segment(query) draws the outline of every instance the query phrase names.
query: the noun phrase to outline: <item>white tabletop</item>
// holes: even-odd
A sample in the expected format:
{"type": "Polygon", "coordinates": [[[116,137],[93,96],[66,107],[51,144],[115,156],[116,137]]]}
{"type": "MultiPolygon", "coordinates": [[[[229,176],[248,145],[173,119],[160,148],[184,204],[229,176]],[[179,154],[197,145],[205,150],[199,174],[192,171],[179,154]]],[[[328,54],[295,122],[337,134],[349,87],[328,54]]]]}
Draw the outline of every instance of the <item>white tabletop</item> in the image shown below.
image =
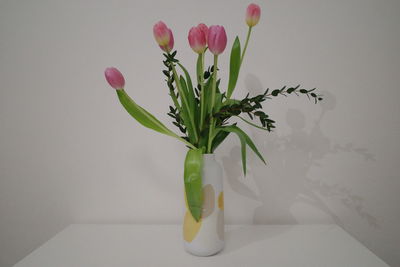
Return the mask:
{"type": "Polygon", "coordinates": [[[220,253],[211,257],[198,257],[190,255],[183,250],[181,226],[173,225],[98,225],[83,224],[69,226],[14,266],[19,267],[104,267],[181,266],[230,266],[313,267],[373,267],[388,266],[381,260],[338,226],[332,225],[309,225],[275,226],[264,225],[250,226],[226,226],[226,248],[220,253]]]}

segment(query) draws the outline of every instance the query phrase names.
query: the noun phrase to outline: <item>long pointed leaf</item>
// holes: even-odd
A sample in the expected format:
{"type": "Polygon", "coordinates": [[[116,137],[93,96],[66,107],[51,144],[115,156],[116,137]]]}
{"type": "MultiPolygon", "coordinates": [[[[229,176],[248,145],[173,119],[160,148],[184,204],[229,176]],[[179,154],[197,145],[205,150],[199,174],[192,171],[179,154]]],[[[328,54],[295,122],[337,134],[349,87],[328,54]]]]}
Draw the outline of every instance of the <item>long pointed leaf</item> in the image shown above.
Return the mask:
{"type": "Polygon", "coordinates": [[[194,146],[186,141],[170,130],[155,117],[150,113],[140,106],[135,103],[124,90],[116,90],[119,99],[122,105],[132,117],[144,126],[151,129],[163,134],[176,138],[181,141],[185,143],[189,146],[193,148],[194,146]]]}
{"type": "MultiPolygon", "coordinates": [[[[195,96],[192,81],[190,75],[186,69],[182,64],[178,63],[178,64],[182,70],[184,72],[187,86],[188,92],[188,94],[189,98],[193,99],[194,102],[195,96]]],[[[189,100],[190,102],[190,99],[189,100]]]]}
{"type": "Polygon", "coordinates": [[[233,126],[222,127],[224,128],[218,128],[221,130],[225,132],[231,132],[235,133],[238,137],[240,141],[241,145],[241,152],[242,162],[243,172],[245,176],[246,174],[246,169],[247,171],[246,164],[246,140],[244,136],[241,132],[236,129],[238,129],[237,127],[232,125],[233,126]]]}
{"type": "Polygon", "coordinates": [[[238,37],[236,37],[231,50],[230,59],[230,65],[229,80],[227,92],[227,98],[229,99],[231,96],[235,88],[237,81],[239,73],[241,62],[241,53],[240,42],[238,37]]]}
{"type": "Polygon", "coordinates": [[[265,160],[249,136],[239,128],[235,126],[236,128],[244,134],[245,138],[247,144],[259,158],[265,165],[266,163],[266,161],[265,160]]]}
{"type": "Polygon", "coordinates": [[[191,142],[195,142],[195,132],[196,130],[190,121],[190,117],[195,115],[194,114],[194,103],[191,103],[195,100],[191,101],[191,100],[188,96],[188,91],[187,86],[185,80],[182,75],[181,77],[180,75],[180,82],[182,90],[186,95],[186,99],[189,99],[189,110],[185,107],[182,108],[182,115],[183,121],[187,129],[189,138],[191,142]]]}
{"type": "Polygon", "coordinates": [[[270,130],[268,130],[268,129],[255,124],[247,120],[240,116],[235,116],[239,118],[246,123],[252,126],[262,130],[268,131],[270,132],[270,130]]]}
{"type": "Polygon", "coordinates": [[[202,194],[202,179],[201,174],[203,162],[203,158],[202,149],[190,149],[187,153],[185,160],[184,171],[184,180],[186,196],[189,209],[193,217],[197,221],[199,221],[201,217],[203,197],[202,194]]]}
{"type": "Polygon", "coordinates": [[[235,125],[231,125],[233,126],[227,126],[230,127],[235,128],[237,132],[238,132],[243,135],[247,144],[260,159],[265,165],[266,163],[263,157],[251,139],[245,132],[235,125]]]}
{"type": "Polygon", "coordinates": [[[182,113],[181,111],[180,115],[187,130],[189,139],[191,143],[194,143],[195,141],[195,134],[194,130],[190,121],[190,117],[189,116],[188,111],[186,108],[182,108],[182,113]]]}
{"type": "Polygon", "coordinates": [[[211,151],[214,152],[217,147],[223,142],[230,133],[231,132],[223,131],[218,131],[213,139],[212,143],[212,147],[211,151]]]}
{"type": "Polygon", "coordinates": [[[199,107],[196,103],[196,99],[192,82],[190,75],[187,70],[182,64],[178,63],[178,64],[184,73],[185,75],[186,82],[188,95],[187,96],[191,110],[192,114],[193,114],[193,118],[198,119],[199,115],[200,112],[199,107]]]}
{"type": "Polygon", "coordinates": [[[181,79],[179,81],[181,85],[182,90],[185,94],[187,100],[188,98],[188,91],[186,82],[183,76],[181,74],[179,78],[181,79]]]}
{"type": "Polygon", "coordinates": [[[242,153],[242,162],[243,166],[244,174],[246,174],[246,149],[242,147],[246,145],[243,145],[243,142],[249,146],[258,157],[262,160],[265,165],[266,163],[264,159],[251,139],[245,132],[235,125],[231,125],[225,127],[219,128],[223,131],[226,131],[236,133],[239,138],[241,143],[242,149],[241,147],[242,153]]]}
{"type": "MultiPolygon", "coordinates": [[[[185,78],[182,76],[180,76],[180,80],[183,90],[185,90],[187,92],[187,96],[186,94],[188,100],[191,114],[193,114],[193,117],[195,117],[196,109],[195,95],[194,94],[192,84],[190,77],[191,76],[186,76],[186,81],[185,78]]],[[[185,69],[182,67],[184,71],[185,73],[185,69]]],[[[188,72],[187,75],[189,75],[188,72]]]]}

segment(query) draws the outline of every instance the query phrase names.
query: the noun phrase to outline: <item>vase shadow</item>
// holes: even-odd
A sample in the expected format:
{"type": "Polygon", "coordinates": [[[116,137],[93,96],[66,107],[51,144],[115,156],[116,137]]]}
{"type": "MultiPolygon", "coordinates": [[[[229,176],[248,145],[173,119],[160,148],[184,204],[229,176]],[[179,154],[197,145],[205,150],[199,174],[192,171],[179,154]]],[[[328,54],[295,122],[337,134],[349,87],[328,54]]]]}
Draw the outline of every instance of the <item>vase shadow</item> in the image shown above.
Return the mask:
{"type": "MultiPolygon", "coordinates": [[[[269,133],[250,127],[249,135],[257,145],[260,151],[267,159],[267,167],[249,151],[248,156],[248,174],[245,179],[253,179],[258,192],[256,192],[244,183],[241,168],[240,146],[235,146],[226,155],[222,156],[222,163],[227,179],[228,184],[234,192],[248,198],[259,202],[259,206],[255,208],[253,216],[253,224],[295,224],[299,223],[292,211],[293,205],[301,203],[313,208],[317,213],[321,215],[319,219],[307,218],[303,219],[302,223],[335,223],[345,229],[346,227],[332,209],[325,204],[324,198],[330,198],[334,199],[356,214],[372,228],[379,228],[379,220],[366,210],[364,198],[354,193],[351,189],[336,183],[328,181],[322,177],[309,177],[310,170],[315,167],[322,167],[321,161],[328,156],[340,153],[351,153],[359,156],[366,161],[375,161],[375,156],[365,148],[358,147],[352,141],[345,144],[336,144],[326,136],[321,128],[321,124],[326,114],[333,111],[336,106],[336,99],[334,95],[328,92],[323,92],[324,99],[320,102],[321,112],[310,130],[306,130],[306,118],[303,112],[297,109],[289,109],[286,113],[286,122],[290,129],[288,134],[280,135],[275,132],[269,133]]],[[[255,75],[247,75],[245,79],[246,87],[251,95],[261,94],[266,89],[255,75]]],[[[232,233],[227,235],[242,238],[238,245],[243,246],[265,237],[245,237],[243,233],[232,233]]]]}

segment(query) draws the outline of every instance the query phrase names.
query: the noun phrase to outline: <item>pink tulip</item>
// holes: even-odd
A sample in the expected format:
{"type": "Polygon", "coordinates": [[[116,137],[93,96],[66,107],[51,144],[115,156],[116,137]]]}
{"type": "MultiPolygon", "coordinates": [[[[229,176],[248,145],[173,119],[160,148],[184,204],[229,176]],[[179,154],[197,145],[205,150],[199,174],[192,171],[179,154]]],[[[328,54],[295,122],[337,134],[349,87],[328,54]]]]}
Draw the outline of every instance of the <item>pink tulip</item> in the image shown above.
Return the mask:
{"type": "Polygon", "coordinates": [[[169,30],[165,23],[161,21],[160,21],[154,25],[153,28],[153,34],[156,41],[161,47],[163,47],[169,44],[170,40],[170,35],[169,30]]]}
{"type": "Polygon", "coordinates": [[[222,53],[226,47],[227,42],[227,38],[225,30],[223,26],[211,26],[208,31],[208,39],[207,37],[208,46],[210,50],[214,55],[218,55],[222,53]]]}
{"type": "Polygon", "coordinates": [[[125,80],[121,72],[117,69],[113,67],[109,67],[111,68],[107,68],[104,73],[107,81],[110,85],[112,87],[117,90],[119,90],[123,89],[125,84],[125,80]]]}
{"type": "Polygon", "coordinates": [[[160,45],[160,47],[163,51],[168,52],[169,52],[173,49],[174,43],[174,38],[171,30],[169,29],[168,28],[169,39],[169,43],[167,45],[163,46],[160,45]]]}
{"type": "Polygon", "coordinates": [[[196,53],[203,53],[205,49],[207,44],[206,41],[206,36],[203,30],[198,26],[199,27],[192,27],[189,32],[188,36],[188,40],[191,47],[196,53]]]}
{"type": "Polygon", "coordinates": [[[259,23],[260,15],[260,7],[256,4],[253,3],[248,6],[246,12],[246,22],[249,27],[252,27],[259,23]]]}
{"type": "Polygon", "coordinates": [[[198,28],[202,31],[204,32],[206,39],[207,42],[208,34],[208,27],[203,23],[199,23],[201,24],[198,24],[197,28],[198,28]]]}

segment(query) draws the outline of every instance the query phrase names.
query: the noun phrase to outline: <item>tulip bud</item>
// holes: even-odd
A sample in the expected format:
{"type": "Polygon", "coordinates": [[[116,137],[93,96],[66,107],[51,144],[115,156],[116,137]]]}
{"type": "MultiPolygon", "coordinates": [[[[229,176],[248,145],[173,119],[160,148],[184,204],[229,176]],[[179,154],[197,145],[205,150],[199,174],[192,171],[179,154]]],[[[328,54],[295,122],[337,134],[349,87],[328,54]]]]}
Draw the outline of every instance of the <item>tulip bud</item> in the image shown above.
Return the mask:
{"type": "Polygon", "coordinates": [[[107,81],[110,85],[112,87],[117,90],[119,90],[123,89],[125,84],[125,80],[123,76],[119,70],[113,67],[109,67],[111,68],[107,68],[104,73],[107,81]]]}
{"type": "Polygon", "coordinates": [[[153,28],[153,34],[156,41],[161,47],[163,47],[169,44],[170,40],[170,35],[169,30],[165,23],[164,23],[161,21],[160,21],[154,25],[153,28]]]}
{"type": "Polygon", "coordinates": [[[208,27],[203,23],[199,23],[201,24],[198,24],[197,28],[198,28],[202,31],[204,32],[206,39],[207,42],[208,34],[208,27]]]}
{"type": "Polygon", "coordinates": [[[256,4],[251,4],[247,7],[246,14],[246,22],[249,27],[252,27],[259,23],[260,15],[260,7],[256,4]]]}
{"type": "Polygon", "coordinates": [[[218,55],[222,53],[226,47],[227,42],[227,38],[225,30],[223,26],[211,26],[208,31],[208,36],[207,40],[209,49],[214,55],[218,55]]]}
{"type": "Polygon", "coordinates": [[[196,53],[203,53],[205,49],[207,44],[206,41],[206,36],[203,30],[202,30],[198,27],[192,27],[189,32],[188,36],[188,40],[191,47],[196,53]]]}
{"type": "Polygon", "coordinates": [[[173,49],[174,43],[174,38],[171,30],[169,29],[168,28],[169,39],[169,43],[167,45],[163,46],[160,45],[160,47],[163,51],[168,52],[169,52],[173,49]]]}

